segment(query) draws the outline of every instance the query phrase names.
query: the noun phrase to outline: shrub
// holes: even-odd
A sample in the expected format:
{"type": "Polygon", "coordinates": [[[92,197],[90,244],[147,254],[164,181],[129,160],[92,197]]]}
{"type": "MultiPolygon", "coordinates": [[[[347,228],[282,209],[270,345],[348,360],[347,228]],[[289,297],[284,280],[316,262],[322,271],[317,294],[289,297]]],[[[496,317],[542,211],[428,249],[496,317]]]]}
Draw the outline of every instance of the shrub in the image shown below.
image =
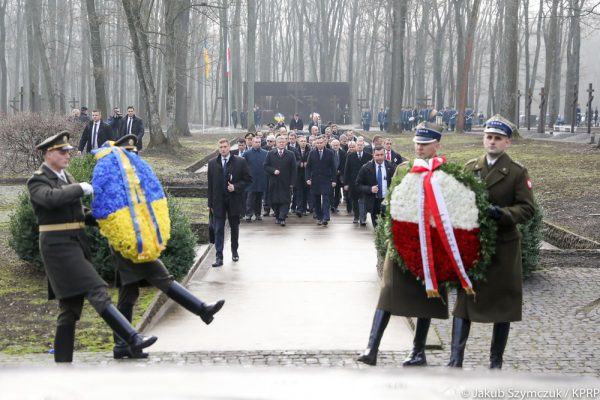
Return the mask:
{"type": "MultiPolygon", "coordinates": [[[[171,237],[161,258],[169,272],[177,279],[183,277],[190,269],[194,261],[196,238],[192,231],[188,218],[182,213],[176,198],[168,195],[168,203],[171,222],[171,237]]],[[[27,189],[20,196],[17,208],[11,216],[9,224],[11,236],[9,244],[15,251],[20,258],[42,269],[43,267],[38,244],[39,236],[37,223],[29,199],[27,189]]],[[[107,240],[100,233],[96,227],[86,227],[86,231],[92,251],[92,262],[96,270],[106,281],[113,281],[115,272],[107,240]]],[[[90,182],[95,162],[94,158],[89,155],[85,157],[72,159],[68,170],[78,182],[90,182]]],[[[91,202],[91,196],[83,199],[84,206],[89,207],[91,202]]]]}
{"type": "Polygon", "coordinates": [[[33,170],[39,166],[43,160],[41,152],[36,149],[36,145],[48,137],[65,129],[71,133],[70,143],[77,145],[84,126],[80,120],[74,120],[69,116],[57,114],[45,114],[24,112],[16,114],[9,114],[0,120],[0,148],[4,156],[0,162],[0,168],[5,171],[10,171],[14,173],[21,173],[33,170]]]}
{"type": "Polygon", "coordinates": [[[534,270],[536,270],[540,259],[541,251],[541,243],[543,239],[543,209],[536,203],[534,217],[526,224],[518,225],[522,236],[521,248],[522,254],[522,268],[523,275],[526,279],[534,270]]]}

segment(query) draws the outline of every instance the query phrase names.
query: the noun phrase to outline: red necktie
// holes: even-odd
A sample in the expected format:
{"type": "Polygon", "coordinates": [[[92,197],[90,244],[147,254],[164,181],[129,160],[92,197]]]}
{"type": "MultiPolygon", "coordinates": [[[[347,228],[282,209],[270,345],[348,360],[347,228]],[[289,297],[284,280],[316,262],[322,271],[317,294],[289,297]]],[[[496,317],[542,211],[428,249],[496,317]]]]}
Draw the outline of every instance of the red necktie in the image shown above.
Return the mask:
{"type": "Polygon", "coordinates": [[[388,150],[386,159],[389,161],[391,161],[391,152],[389,151],[388,150]]]}

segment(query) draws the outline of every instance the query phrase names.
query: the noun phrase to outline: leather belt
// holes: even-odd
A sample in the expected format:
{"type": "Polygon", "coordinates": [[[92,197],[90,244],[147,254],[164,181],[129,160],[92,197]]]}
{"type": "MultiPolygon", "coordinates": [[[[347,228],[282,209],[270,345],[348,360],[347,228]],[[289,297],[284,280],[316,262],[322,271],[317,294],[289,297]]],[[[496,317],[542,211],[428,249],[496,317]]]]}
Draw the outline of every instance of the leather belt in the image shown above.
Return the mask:
{"type": "Polygon", "coordinates": [[[74,222],[72,223],[51,224],[43,225],[39,225],[39,232],[43,232],[60,231],[73,230],[82,229],[86,226],[84,222],[74,222]]]}

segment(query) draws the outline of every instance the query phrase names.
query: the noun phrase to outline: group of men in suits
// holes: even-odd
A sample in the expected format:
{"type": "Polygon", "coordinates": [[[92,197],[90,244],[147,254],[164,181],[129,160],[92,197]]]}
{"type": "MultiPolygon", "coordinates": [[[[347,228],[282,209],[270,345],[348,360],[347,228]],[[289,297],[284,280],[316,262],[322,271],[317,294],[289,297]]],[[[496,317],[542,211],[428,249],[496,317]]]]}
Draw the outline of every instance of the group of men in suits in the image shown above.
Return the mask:
{"type": "Polygon", "coordinates": [[[100,147],[108,140],[117,140],[124,136],[132,134],[137,137],[137,149],[142,150],[142,140],[144,133],[144,127],[143,120],[139,117],[135,115],[135,107],[129,106],[127,110],[127,116],[123,118],[119,108],[113,108],[113,114],[107,123],[102,120],[102,114],[101,110],[94,109],[92,112],[92,120],[85,125],[78,147],[78,152],[79,156],[83,152],[90,153],[91,151],[100,147]]]}

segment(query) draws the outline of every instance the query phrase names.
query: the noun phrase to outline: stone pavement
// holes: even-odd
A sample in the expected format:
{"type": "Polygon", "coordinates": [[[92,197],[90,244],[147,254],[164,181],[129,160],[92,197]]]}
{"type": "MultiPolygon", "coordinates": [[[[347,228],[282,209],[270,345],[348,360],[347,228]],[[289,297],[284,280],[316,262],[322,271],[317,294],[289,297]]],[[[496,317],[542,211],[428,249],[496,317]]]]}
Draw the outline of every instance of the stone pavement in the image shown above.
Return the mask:
{"type": "MultiPolygon", "coordinates": [[[[379,285],[375,267],[376,259],[372,226],[358,227],[348,216],[335,215],[328,227],[317,226],[311,217],[298,218],[294,215],[288,219],[287,227],[276,225],[273,217],[265,217],[262,222],[242,223],[240,237],[240,262],[233,263],[226,233],[225,266],[218,268],[209,267],[214,260],[214,249],[188,284],[191,291],[207,302],[223,297],[227,303],[209,327],[205,326],[198,317],[178,306],[170,308],[168,313],[145,329],[145,333],[159,336],[159,341],[152,347],[153,351],[179,352],[186,351],[331,350],[356,351],[366,346],[372,319],[379,293],[379,285]]],[[[405,319],[395,318],[390,323],[387,334],[382,343],[382,350],[407,350],[411,347],[412,333],[405,319]]]]}

